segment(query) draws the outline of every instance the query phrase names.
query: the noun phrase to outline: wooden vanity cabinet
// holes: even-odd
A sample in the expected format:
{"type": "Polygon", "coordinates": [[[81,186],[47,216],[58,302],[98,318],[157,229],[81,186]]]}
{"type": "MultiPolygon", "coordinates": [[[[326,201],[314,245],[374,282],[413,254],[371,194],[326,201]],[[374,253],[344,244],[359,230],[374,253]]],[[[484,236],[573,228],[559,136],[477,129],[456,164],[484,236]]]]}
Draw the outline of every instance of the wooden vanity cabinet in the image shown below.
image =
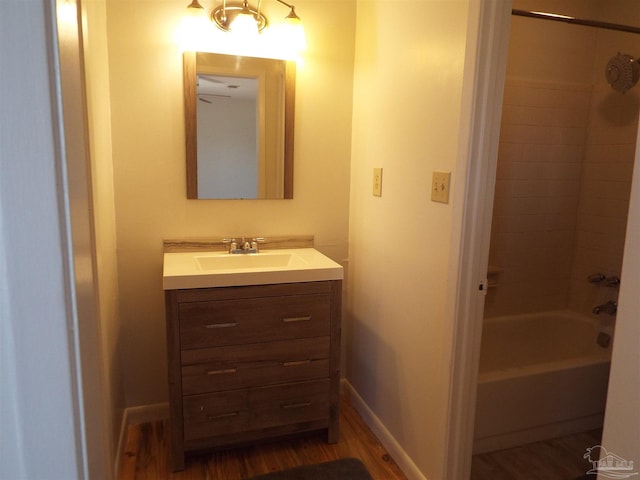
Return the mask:
{"type": "Polygon", "coordinates": [[[259,441],[326,429],[329,443],[338,441],[341,301],[342,280],[299,283],[175,290],[165,291],[169,374],[171,449],[173,470],[184,469],[185,452],[251,444],[259,441]]]}

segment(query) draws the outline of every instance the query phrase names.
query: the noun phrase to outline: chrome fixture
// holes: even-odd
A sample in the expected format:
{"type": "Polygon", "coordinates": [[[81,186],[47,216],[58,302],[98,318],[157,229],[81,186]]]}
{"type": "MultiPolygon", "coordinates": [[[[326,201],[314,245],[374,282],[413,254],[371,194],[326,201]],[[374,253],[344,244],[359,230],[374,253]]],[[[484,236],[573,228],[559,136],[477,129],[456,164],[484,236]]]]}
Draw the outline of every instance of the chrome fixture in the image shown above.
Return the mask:
{"type": "Polygon", "coordinates": [[[235,31],[239,29],[260,32],[268,25],[268,21],[265,15],[260,12],[260,0],[256,9],[248,5],[248,1],[244,0],[242,4],[231,4],[227,5],[226,0],[224,0],[222,5],[214,9],[210,16],[212,21],[214,21],[218,27],[226,32],[235,31]]]}
{"type": "Polygon", "coordinates": [[[588,282],[593,284],[604,283],[605,286],[613,288],[618,288],[620,284],[620,278],[616,275],[608,277],[601,273],[595,273],[588,276],[587,279],[588,282]]]}
{"type": "Polygon", "coordinates": [[[588,276],[587,279],[589,283],[599,283],[605,280],[605,275],[601,273],[596,273],[588,276]]]}
{"type": "MultiPolygon", "coordinates": [[[[249,40],[262,31],[269,25],[269,21],[261,9],[262,0],[257,0],[257,7],[252,6],[248,0],[239,0],[234,3],[223,0],[222,4],[212,10],[209,16],[210,20],[216,24],[218,28],[226,32],[232,32],[239,39],[249,40]]],[[[275,0],[279,3],[289,8],[289,13],[284,18],[284,22],[281,23],[278,35],[288,46],[297,52],[302,52],[306,47],[306,38],[300,17],[295,13],[295,6],[282,0],[275,0]]],[[[193,0],[187,7],[189,15],[197,18],[206,16],[203,6],[197,0],[193,0]]]]}
{"type": "Polygon", "coordinates": [[[228,239],[226,238],[222,240],[222,243],[229,245],[229,250],[227,251],[231,254],[255,254],[259,253],[259,248],[258,244],[266,240],[262,237],[257,237],[253,238],[250,242],[243,237],[241,237],[240,243],[234,238],[228,239]]]}
{"type": "Polygon", "coordinates": [[[613,288],[618,288],[620,285],[620,278],[616,276],[612,276],[605,279],[605,286],[613,288]]]}
{"type": "Polygon", "coordinates": [[[512,11],[512,15],[566,23],[585,26],[621,31],[631,33],[640,34],[640,27],[606,22],[596,20],[582,19],[571,16],[559,14],[535,11],[530,11],[514,9],[512,11]]]}
{"type": "Polygon", "coordinates": [[[608,61],[605,72],[606,79],[611,88],[623,94],[635,85],[640,78],[640,67],[639,65],[640,59],[637,59],[630,55],[619,53],[608,61]]]}
{"type": "Polygon", "coordinates": [[[603,332],[599,332],[598,336],[596,341],[599,346],[603,348],[608,348],[611,342],[611,335],[607,333],[603,332]]]}
{"type": "MultiPolygon", "coordinates": [[[[261,10],[261,4],[262,0],[258,0],[257,7],[254,7],[249,4],[248,0],[244,0],[240,3],[228,3],[224,0],[221,5],[212,10],[210,17],[213,22],[221,29],[226,32],[241,30],[259,32],[263,31],[268,25],[269,21],[261,10]]],[[[295,6],[288,3],[282,0],[275,0],[290,9],[289,13],[285,18],[286,23],[293,26],[300,26],[301,21],[295,11],[295,6]]],[[[203,7],[199,4],[198,0],[194,0],[187,8],[196,10],[203,10],[203,7]]]]}
{"type": "Polygon", "coordinates": [[[615,315],[617,311],[617,302],[613,301],[609,301],[605,303],[597,306],[593,308],[592,313],[596,314],[605,313],[609,314],[610,315],[615,315]]]}
{"type": "Polygon", "coordinates": [[[188,11],[196,12],[200,10],[202,10],[203,12],[204,9],[197,0],[192,0],[191,5],[190,3],[187,7],[187,9],[191,9],[188,11]]]}

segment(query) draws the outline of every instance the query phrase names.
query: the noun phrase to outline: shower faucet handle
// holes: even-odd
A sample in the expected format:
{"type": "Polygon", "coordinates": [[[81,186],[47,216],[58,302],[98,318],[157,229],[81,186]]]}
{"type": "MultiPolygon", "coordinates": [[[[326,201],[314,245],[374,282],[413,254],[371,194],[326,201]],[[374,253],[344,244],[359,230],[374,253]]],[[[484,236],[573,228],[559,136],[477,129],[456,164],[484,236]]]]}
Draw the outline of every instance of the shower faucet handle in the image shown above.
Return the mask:
{"type": "Polygon", "coordinates": [[[620,278],[617,276],[610,276],[612,277],[607,277],[605,280],[605,285],[608,287],[614,288],[618,288],[620,285],[620,278]]]}
{"type": "Polygon", "coordinates": [[[603,283],[607,287],[614,288],[618,288],[620,284],[620,277],[615,275],[608,277],[601,273],[594,273],[587,277],[588,282],[594,284],[598,283],[603,283]]]}
{"type": "Polygon", "coordinates": [[[587,279],[589,283],[599,283],[605,280],[606,276],[604,274],[600,273],[596,273],[588,276],[587,279]]]}

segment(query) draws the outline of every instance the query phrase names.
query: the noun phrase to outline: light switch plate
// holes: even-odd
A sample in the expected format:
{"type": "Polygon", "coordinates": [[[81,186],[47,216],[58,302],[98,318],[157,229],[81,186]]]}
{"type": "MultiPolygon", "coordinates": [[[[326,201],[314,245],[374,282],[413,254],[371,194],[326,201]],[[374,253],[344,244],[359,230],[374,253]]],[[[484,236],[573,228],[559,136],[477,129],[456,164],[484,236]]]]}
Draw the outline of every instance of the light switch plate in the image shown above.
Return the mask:
{"type": "Polygon", "coordinates": [[[382,195],[382,168],[374,168],[373,171],[373,195],[376,196],[381,197],[382,195]]]}
{"type": "Polygon", "coordinates": [[[449,172],[438,171],[434,171],[432,176],[431,193],[431,201],[438,202],[448,204],[449,202],[450,179],[451,173],[449,172]]]}

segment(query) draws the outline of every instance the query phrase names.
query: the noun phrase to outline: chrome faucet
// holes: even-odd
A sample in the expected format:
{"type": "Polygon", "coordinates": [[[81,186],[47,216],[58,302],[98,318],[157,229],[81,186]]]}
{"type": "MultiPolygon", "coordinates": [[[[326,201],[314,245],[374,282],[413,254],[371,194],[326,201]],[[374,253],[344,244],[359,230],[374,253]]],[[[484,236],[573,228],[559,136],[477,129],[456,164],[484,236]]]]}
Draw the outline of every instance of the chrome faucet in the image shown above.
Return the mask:
{"type": "Polygon", "coordinates": [[[222,243],[229,244],[229,248],[228,253],[233,254],[240,254],[259,253],[259,249],[258,244],[266,239],[260,237],[256,237],[249,241],[244,238],[246,237],[241,237],[241,241],[238,241],[234,238],[228,239],[226,238],[222,240],[222,243]]]}
{"type": "Polygon", "coordinates": [[[592,311],[595,314],[606,313],[610,315],[615,315],[617,311],[617,303],[614,301],[609,301],[605,303],[594,307],[592,311]]]}

